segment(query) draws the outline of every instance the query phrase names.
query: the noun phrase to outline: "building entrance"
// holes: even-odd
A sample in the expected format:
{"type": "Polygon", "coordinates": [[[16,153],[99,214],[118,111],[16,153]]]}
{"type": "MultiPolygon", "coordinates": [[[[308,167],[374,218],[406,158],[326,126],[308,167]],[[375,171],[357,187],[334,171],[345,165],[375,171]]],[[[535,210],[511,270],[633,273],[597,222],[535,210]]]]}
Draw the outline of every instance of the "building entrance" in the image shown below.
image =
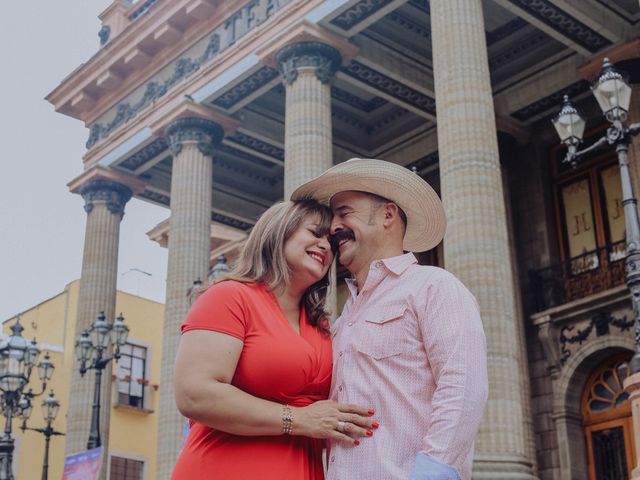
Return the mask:
{"type": "Polygon", "coordinates": [[[631,359],[629,353],[611,358],[596,369],[586,383],[582,398],[583,423],[587,449],[589,480],[626,480],[630,478],[632,469],[635,464],[636,452],[633,438],[631,408],[627,393],[623,390],[623,381],[626,375],[625,369],[617,368],[631,359]]]}

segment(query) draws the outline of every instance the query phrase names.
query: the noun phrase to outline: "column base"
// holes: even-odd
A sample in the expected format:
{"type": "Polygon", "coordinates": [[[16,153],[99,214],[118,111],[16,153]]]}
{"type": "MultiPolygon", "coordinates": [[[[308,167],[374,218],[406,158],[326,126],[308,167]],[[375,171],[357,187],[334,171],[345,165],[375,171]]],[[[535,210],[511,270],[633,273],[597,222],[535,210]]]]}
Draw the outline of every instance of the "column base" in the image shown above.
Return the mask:
{"type": "Polygon", "coordinates": [[[484,459],[478,458],[474,459],[472,480],[539,480],[539,477],[534,474],[531,463],[520,457],[515,456],[511,457],[507,456],[500,456],[500,458],[488,458],[484,459]]]}

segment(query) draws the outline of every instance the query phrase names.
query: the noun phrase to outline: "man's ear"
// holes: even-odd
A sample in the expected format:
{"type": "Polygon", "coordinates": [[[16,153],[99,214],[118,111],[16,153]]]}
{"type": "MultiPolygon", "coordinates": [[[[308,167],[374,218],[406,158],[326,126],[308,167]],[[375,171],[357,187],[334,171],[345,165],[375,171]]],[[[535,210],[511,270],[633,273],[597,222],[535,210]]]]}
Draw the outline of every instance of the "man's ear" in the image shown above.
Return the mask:
{"type": "Polygon", "coordinates": [[[390,225],[395,221],[399,221],[399,213],[400,215],[399,207],[395,203],[391,202],[387,202],[384,207],[384,219],[383,223],[386,227],[390,225]]]}

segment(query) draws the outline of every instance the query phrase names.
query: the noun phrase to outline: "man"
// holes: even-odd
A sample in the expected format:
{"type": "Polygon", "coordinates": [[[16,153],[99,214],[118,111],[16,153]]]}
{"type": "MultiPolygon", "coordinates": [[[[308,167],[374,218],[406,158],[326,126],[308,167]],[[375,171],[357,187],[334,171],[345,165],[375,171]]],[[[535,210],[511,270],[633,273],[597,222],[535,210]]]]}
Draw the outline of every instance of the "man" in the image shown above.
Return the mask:
{"type": "MultiPolygon", "coordinates": [[[[334,368],[330,398],[338,402],[374,406],[378,429],[358,446],[329,445],[328,480],[467,480],[471,478],[474,440],[487,398],[486,344],[477,302],[470,292],[451,274],[437,267],[420,266],[412,252],[430,250],[442,241],[446,223],[441,201],[431,187],[418,175],[398,165],[381,160],[353,159],[333,167],[292,193],[292,199],[313,198],[331,206],[334,216],[331,227],[332,241],[338,250],[339,260],[354,277],[346,281],[351,295],[332,328],[334,368]]],[[[352,426],[347,422],[338,422],[335,428],[348,433],[352,426]]]]}

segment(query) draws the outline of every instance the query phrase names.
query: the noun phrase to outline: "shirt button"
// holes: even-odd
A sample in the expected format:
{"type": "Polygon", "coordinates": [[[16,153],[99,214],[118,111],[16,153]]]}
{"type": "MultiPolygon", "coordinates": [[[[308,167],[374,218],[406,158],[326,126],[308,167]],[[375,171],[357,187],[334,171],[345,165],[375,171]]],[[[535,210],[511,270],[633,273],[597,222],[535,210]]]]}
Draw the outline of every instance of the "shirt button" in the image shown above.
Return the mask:
{"type": "Polygon", "coordinates": [[[338,389],[341,393],[343,391],[343,387],[341,384],[338,388],[338,389]]]}
{"type": "Polygon", "coordinates": [[[341,351],[339,353],[339,357],[342,357],[344,353],[345,352],[341,351]]]}
{"type": "Polygon", "coordinates": [[[374,265],[376,268],[380,268],[381,267],[381,263],[380,261],[376,261],[374,265]]]}
{"type": "Polygon", "coordinates": [[[353,322],[349,322],[347,325],[350,327],[351,326],[353,326],[353,322]]]}
{"type": "Polygon", "coordinates": [[[331,456],[330,461],[331,463],[335,462],[335,456],[331,456]]]}

